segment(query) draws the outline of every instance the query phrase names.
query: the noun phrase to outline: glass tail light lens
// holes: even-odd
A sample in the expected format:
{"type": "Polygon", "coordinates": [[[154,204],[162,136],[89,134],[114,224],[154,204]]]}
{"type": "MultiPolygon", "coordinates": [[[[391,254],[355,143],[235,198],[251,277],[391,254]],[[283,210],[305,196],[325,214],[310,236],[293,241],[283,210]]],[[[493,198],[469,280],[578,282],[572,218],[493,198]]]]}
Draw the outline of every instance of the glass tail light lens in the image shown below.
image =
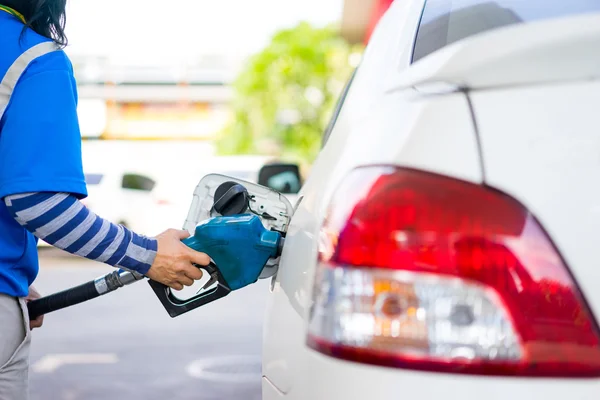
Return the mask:
{"type": "Polygon", "coordinates": [[[370,167],[355,170],[343,183],[334,197],[320,235],[319,266],[316,275],[308,331],[308,345],[319,352],[341,359],[384,366],[434,371],[490,375],[551,376],[556,377],[600,377],[600,338],[597,325],[565,264],[546,234],[532,215],[514,199],[489,188],[419,171],[387,167],[370,167]]]}

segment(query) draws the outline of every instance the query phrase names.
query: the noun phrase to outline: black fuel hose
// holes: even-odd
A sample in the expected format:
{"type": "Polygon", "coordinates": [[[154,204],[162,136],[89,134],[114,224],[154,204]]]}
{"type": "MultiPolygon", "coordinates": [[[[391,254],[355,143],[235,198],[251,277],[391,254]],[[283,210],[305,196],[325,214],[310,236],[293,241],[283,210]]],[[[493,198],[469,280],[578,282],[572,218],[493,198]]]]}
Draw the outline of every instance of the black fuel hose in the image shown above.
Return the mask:
{"type": "Polygon", "coordinates": [[[28,302],[27,305],[30,319],[33,320],[42,315],[85,302],[116,290],[123,286],[128,285],[144,278],[142,274],[119,270],[83,284],[45,297],[28,302]]]}
{"type": "Polygon", "coordinates": [[[100,296],[101,295],[96,288],[95,281],[91,281],[80,285],[36,300],[30,301],[27,305],[30,319],[33,320],[42,315],[84,302],[100,296]]]}

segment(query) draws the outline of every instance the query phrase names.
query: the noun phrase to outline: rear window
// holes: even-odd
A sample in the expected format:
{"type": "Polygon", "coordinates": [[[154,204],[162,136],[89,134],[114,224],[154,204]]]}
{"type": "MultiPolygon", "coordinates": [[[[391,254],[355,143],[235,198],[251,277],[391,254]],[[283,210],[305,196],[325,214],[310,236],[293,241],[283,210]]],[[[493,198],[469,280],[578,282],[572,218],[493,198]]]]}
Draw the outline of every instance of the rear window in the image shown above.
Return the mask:
{"type": "Polygon", "coordinates": [[[580,14],[600,12],[600,1],[595,0],[470,0],[427,0],[416,39],[413,57],[414,62],[452,43],[483,32],[514,24],[530,22],[580,14]]]}
{"type": "Polygon", "coordinates": [[[87,185],[96,185],[100,184],[103,178],[103,175],[101,174],[85,174],[85,180],[87,185]]]}

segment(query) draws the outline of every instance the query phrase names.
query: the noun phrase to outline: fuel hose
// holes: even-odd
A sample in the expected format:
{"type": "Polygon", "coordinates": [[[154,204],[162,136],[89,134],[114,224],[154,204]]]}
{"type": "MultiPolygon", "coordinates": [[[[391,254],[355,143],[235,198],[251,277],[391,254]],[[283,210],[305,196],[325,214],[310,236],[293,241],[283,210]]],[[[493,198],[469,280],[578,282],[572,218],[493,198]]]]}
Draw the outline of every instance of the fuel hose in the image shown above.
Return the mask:
{"type": "Polygon", "coordinates": [[[144,278],[143,275],[133,272],[118,270],[96,279],[66,290],[28,302],[27,305],[30,319],[33,320],[42,315],[85,302],[116,290],[122,287],[138,281],[144,278]]]}

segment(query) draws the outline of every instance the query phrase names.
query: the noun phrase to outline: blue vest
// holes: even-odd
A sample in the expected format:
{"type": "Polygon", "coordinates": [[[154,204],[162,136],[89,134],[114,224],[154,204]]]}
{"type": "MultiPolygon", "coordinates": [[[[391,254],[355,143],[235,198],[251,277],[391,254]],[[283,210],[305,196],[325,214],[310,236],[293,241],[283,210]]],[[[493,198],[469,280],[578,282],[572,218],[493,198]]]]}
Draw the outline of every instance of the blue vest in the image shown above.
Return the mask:
{"type": "Polygon", "coordinates": [[[82,198],[87,195],[81,160],[81,139],[77,116],[77,95],[72,66],[65,53],[51,41],[28,29],[22,35],[24,26],[18,19],[8,13],[0,12],[0,200],[0,285],[0,293],[18,297],[27,296],[29,287],[38,274],[37,240],[33,234],[18,224],[8,212],[4,199],[7,195],[35,192],[69,192],[82,198]]]}

